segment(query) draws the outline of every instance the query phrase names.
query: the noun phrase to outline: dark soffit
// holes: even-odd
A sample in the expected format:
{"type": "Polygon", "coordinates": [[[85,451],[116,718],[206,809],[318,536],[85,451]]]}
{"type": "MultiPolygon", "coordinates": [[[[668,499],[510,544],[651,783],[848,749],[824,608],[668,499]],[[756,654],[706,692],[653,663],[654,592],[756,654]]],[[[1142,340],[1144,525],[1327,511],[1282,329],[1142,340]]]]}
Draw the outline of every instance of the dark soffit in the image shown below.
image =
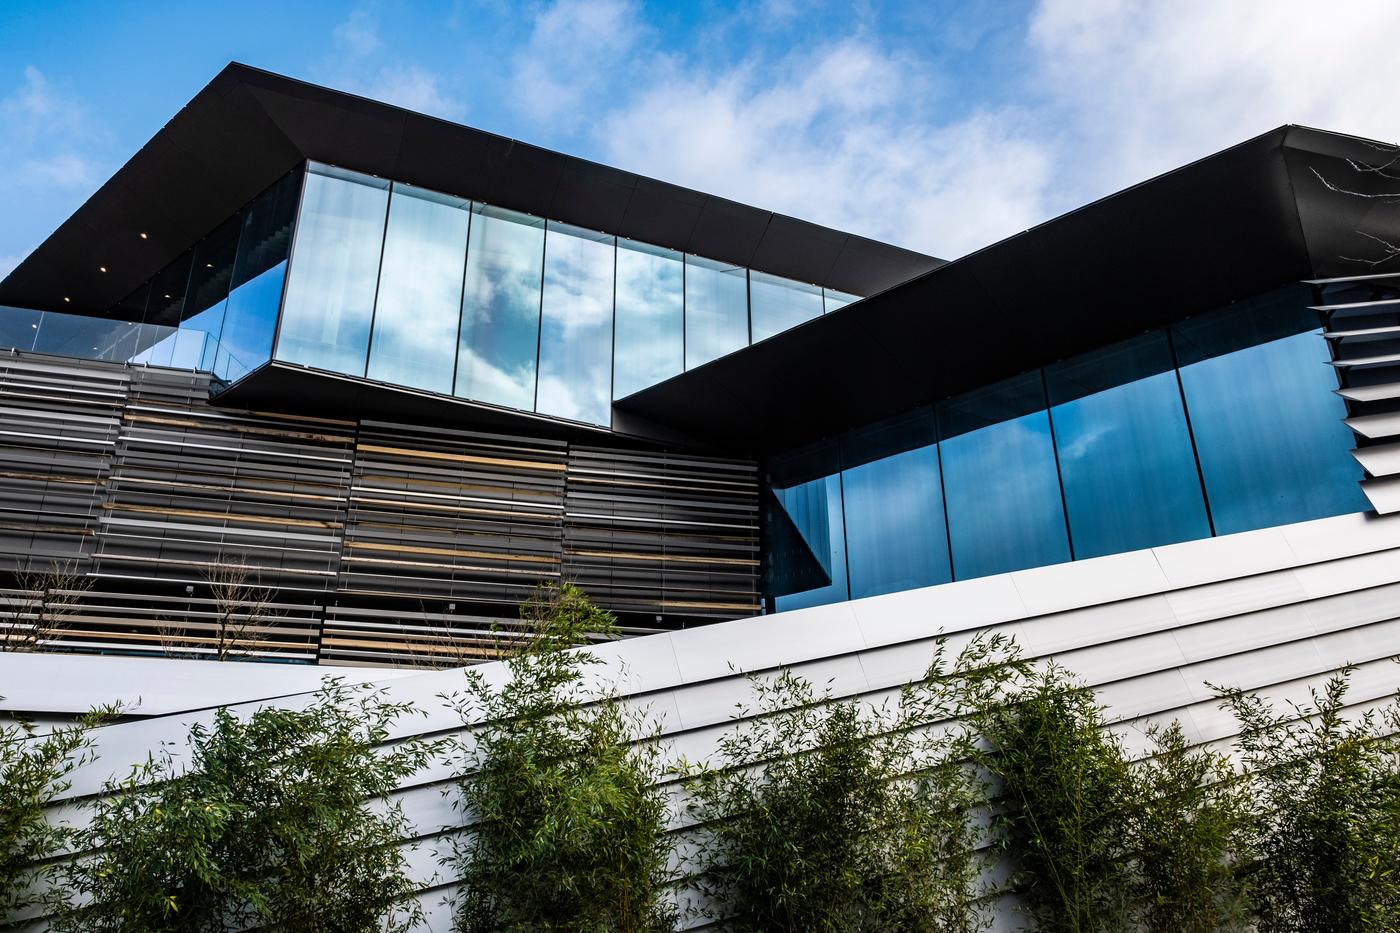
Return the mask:
{"type": "Polygon", "coordinates": [[[939,266],[942,260],[363,98],[234,63],[224,69],[55,232],[0,283],[0,305],[96,314],[110,307],[295,165],[308,158],[806,281],[857,294],[871,294],[939,266]]]}
{"type": "Polygon", "coordinates": [[[1394,241],[1400,228],[1400,198],[1352,197],[1331,192],[1313,171],[1363,194],[1400,193],[1400,181],[1355,172],[1346,159],[1377,159],[1379,143],[1288,125],[1063,215],[881,293],[632,395],[615,404],[615,410],[642,419],[663,420],[679,432],[749,453],[763,454],[807,443],[1284,285],[1313,276],[1374,271],[1369,261],[1385,253],[1366,234],[1394,241]]]}

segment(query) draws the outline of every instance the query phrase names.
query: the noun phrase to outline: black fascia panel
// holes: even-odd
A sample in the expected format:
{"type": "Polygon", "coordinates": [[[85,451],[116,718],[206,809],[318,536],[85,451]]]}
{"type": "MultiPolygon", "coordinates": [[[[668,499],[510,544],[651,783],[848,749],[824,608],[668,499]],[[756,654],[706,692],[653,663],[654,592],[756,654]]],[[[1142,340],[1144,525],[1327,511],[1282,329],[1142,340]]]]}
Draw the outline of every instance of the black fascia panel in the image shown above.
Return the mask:
{"type": "Polygon", "coordinates": [[[769,212],[718,197],[709,197],[706,201],[694,226],[685,250],[710,258],[743,266],[753,266],[755,254],[773,215],[769,212]]]}
{"type": "Polygon", "coordinates": [[[630,238],[678,250],[687,250],[694,229],[706,201],[706,196],[689,189],[639,176],[618,229],[619,233],[630,238]]]}
{"type": "Polygon", "coordinates": [[[847,237],[828,274],[831,287],[844,292],[868,297],[900,283],[906,282],[946,264],[945,260],[937,259],[911,251],[890,249],[887,245],[862,237],[852,235],[847,237]]]}
{"type": "Polygon", "coordinates": [[[456,189],[454,193],[473,200],[484,200],[494,192],[512,145],[509,139],[484,132],[463,140],[457,127],[445,121],[422,115],[406,114],[399,156],[391,178],[438,192],[456,189]]]}
{"type": "Polygon", "coordinates": [[[847,239],[848,235],[780,214],[774,213],[754,253],[752,264],[786,277],[811,282],[815,279],[800,279],[805,271],[815,268],[820,270],[820,281],[829,281],[829,274],[847,239]]]}
{"type": "MultiPolygon", "coordinates": [[[[298,163],[310,159],[545,216],[557,206],[570,223],[750,266],[771,216],[768,212],[404,110],[234,63],[215,76],[152,140],[0,284],[0,304],[91,314],[110,307],[298,163]],[[142,252],[117,247],[133,231],[149,234],[142,252]],[[99,274],[102,264],[120,272],[99,274]]],[[[833,263],[828,255],[814,255],[810,264],[779,273],[849,291],[870,291],[822,278],[833,263]]],[[[872,257],[872,266],[902,271],[909,251],[876,243],[890,258],[872,257]]],[[[886,278],[878,286],[894,285],[898,278],[886,278]]]]}
{"type": "Polygon", "coordinates": [[[571,161],[563,166],[550,206],[543,213],[549,218],[607,233],[617,233],[621,227],[635,184],[635,176],[610,167],[577,161],[571,161]]]}
{"type": "Polygon", "coordinates": [[[1396,244],[1400,233],[1400,164],[1393,164],[1400,151],[1393,145],[1295,126],[1290,127],[1284,152],[1315,277],[1326,278],[1400,270],[1400,257],[1393,254],[1384,244],[1396,244]],[[1339,196],[1336,188],[1353,194],[1339,196]]]}

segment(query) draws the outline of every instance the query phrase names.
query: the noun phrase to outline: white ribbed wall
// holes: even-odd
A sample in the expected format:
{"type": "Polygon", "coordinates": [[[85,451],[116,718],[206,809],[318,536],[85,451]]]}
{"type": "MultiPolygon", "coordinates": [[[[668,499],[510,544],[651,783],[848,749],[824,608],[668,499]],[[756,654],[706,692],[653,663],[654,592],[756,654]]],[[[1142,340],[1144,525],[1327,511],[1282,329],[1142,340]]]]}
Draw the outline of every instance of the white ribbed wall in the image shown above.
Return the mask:
{"type": "MultiPolygon", "coordinates": [[[[675,753],[693,761],[706,758],[749,686],[742,674],[788,666],[842,694],[878,698],[924,672],[940,631],[962,642],[977,631],[1006,631],[1034,656],[1056,658],[1097,688],[1131,743],[1143,718],[1181,718],[1189,736],[1206,743],[1229,743],[1236,725],[1219,707],[1208,684],[1236,686],[1280,698],[1297,698],[1331,672],[1355,663],[1351,700],[1360,708],[1386,701],[1400,682],[1400,669],[1388,659],[1400,653],[1400,518],[1358,514],[1095,559],[613,643],[595,651],[609,663],[595,675],[619,680],[627,694],[657,717],[675,753]]],[[[99,760],[77,772],[70,796],[92,795],[109,775],[123,773],[162,741],[181,741],[190,723],[208,712],[184,712],[108,727],[98,733],[99,760]]],[[[88,685],[62,674],[65,665],[122,664],[115,659],[0,656],[0,685],[12,682],[29,665],[41,666],[54,690],[54,712],[115,698],[93,693],[121,686],[121,675],[88,685]]],[[[461,727],[436,696],[460,684],[460,671],[397,675],[384,683],[391,698],[413,702],[428,714],[403,722],[410,733],[445,733],[461,727]]],[[[453,823],[446,769],[423,773],[400,792],[407,811],[425,837],[453,823]]],[[[439,902],[451,881],[440,877],[430,843],[410,858],[425,884],[433,931],[450,928],[439,902]]],[[[188,704],[164,698],[163,709],[203,708],[220,700],[215,683],[194,681],[188,704]]],[[[157,667],[193,663],[152,661],[148,676],[158,679],[157,667]]],[[[247,682],[224,697],[247,700],[247,682]]],[[[490,678],[503,675],[500,664],[481,668],[490,678]]],[[[268,683],[303,675],[267,673],[268,683]]],[[[36,710],[36,693],[28,690],[27,709],[36,710]]],[[[282,683],[268,695],[290,693],[282,683]]]]}

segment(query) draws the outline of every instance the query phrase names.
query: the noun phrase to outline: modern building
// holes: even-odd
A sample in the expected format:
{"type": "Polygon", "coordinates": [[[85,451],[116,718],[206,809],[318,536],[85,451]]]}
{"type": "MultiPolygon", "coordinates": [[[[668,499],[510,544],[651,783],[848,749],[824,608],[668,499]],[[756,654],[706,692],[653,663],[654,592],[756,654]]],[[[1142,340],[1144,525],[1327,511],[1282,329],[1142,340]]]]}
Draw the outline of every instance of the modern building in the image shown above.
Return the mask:
{"type": "Polygon", "coordinates": [[[491,628],[541,581],[573,579],[636,635],[887,594],[1338,516],[1400,509],[1400,274],[1385,263],[1399,215],[1369,141],[1288,125],[950,262],[240,65],[229,65],[0,285],[0,554],[13,602],[52,566],[85,583],[61,602],[57,644],[78,651],[211,654],[229,580],[272,596],[245,649],[274,659],[342,664],[450,663],[492,651],[491,628]]]}

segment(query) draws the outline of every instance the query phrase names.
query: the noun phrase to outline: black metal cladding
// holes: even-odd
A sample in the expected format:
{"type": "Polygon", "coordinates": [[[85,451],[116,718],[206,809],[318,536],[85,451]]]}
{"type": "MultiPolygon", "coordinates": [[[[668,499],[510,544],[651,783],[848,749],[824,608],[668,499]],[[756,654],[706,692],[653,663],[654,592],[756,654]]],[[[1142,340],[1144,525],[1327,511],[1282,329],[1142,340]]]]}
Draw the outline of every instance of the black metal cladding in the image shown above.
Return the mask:
{"type": "Polygon", "coordinates": [[[757,465],[748,461],[385,421],[268,413],[209,406],[207,374],[11,352],[0,358],[0,572],[65,567],[95,582],[57,646],[81,650],[191,653],[208,652],[216,613],[207,580],[216,567],[248,567],[248,583],[274,589],[276,606],[254,651],[281,659],[338,663],[459,663],[494,651],[493,625],[509,621],[538,582],[575,580],[630,633],[748,615],[760,611],[757,465]]]}

